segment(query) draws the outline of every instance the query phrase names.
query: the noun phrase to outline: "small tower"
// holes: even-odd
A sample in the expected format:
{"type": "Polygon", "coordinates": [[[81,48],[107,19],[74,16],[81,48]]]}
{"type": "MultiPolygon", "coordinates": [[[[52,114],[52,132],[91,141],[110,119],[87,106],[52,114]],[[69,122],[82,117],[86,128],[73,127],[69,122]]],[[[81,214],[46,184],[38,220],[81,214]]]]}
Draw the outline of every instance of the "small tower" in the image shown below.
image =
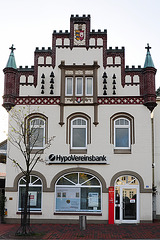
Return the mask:
{"type": "Polygon", "coordinates": [[[15,98],[17,94],[17,86],[18,88],[16,81],[17,73],[17,69],[14,54],[15,47],[14,49],[13,44],[10,49],[11,49],[11,52],[6,66],[3,71],[5,76],[4,79],[4,89],[3,102],[3,106],[8,112],[15,104],[15,98]]]}
{"type": "Polygon", "coordinates": [[[147,50],[147,52],[146,57],[143,70],[142,69],[143,79],[143,87],[144,105],[152,112],[154,108],[155,108],[157,104],[156,105],[156,100],[155,83],[155,75],[157,70],[156,69],[154,66],[154,65],[150,52],[151,47],[150,47],[148,43],[146,48],[147,50]]]}

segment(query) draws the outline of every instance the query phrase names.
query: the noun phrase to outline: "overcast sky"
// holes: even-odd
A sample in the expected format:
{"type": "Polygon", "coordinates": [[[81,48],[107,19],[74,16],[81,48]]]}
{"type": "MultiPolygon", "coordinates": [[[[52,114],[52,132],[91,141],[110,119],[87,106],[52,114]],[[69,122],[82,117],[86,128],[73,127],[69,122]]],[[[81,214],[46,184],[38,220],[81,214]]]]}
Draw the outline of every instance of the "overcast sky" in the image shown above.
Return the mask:
{"type": "Polygon", "coordinates": [[[61,1],[53,0],[0,0],[0,31],[1,35],[0,42],[0,141],[6,140],[8,114],[2,106],[2,102],[4,79],[3,69],[5,68],[10,52],[9,48],[13,43],[17,51],[14,52],[17,66],[29,66],[34,65],[34,51],[36,47],[44,47],[46,48],[51,47],[53,30],[70,30],[70,16],[78,14],[81,16],[84,14],[91,14],[91,29],[102,30],[107,29],[108,39],[108,47],[125,47],[125,64],[130,66],[135,65],[136,68],[139,64],[143,67],[145,59],[147,42],[152,48],[151,53],[154,64],[157,69],[156,80],[156,88],[160,87],[160,0],[78,0],[59,0],[61,1]]]}

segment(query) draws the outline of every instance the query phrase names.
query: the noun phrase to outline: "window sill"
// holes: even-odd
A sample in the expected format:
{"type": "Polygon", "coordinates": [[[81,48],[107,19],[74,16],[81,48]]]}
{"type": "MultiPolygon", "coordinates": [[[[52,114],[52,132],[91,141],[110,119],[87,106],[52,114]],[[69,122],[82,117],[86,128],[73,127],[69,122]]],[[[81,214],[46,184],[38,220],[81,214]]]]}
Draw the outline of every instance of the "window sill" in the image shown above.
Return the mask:
{"type": "Polygon", "coordinates": [[[54,212],[54,215],[75,215],[79,216],[79,215],[94,216],[102,216],[102,213],[96,213],[94,212],[95,213],[88,212],[90,213],[86,212],[76,212],[78,213],[72,212],[54,212]]]}
{"type": "Polygon", "coordinates": [[[70,154],[87,154],[87,149],[70,149],[70,154]]]}
{"type": "Polygon", "coordinates": [[[114,149],[114,154],[131,154],[131,149],[114,149]]]}
{"type": "MultiPolygon", "coordinates": [[[[42,215],[42,212],[38,211],[37,212],[35,211],[30,211],[30,215],[42,215]]],[[[18,215],[21,215],[21,211],[19,211],[15,213],[18,215]]]]}

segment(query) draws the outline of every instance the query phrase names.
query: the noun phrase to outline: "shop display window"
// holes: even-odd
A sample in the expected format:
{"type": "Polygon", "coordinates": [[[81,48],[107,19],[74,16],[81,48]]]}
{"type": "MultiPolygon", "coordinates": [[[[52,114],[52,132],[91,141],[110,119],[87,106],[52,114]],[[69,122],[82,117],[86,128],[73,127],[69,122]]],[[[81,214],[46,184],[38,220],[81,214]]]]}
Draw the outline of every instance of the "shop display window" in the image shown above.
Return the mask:
{"type": "MultiPolygon", "coordinates": [[[[30,211],[41,211],[42,197],[42,183],[40,178],[36,176],[31,175],[30,178],[29,187],[30,205],[30,211]]],[[[22,177],[19,182],[19,186],[18,184],[19,190],[19,197],[18,210],[21,211],[21,205],[22,197],[25,193],[25,188],[26,178],[24,177],[22,177]]]]}
{"type": "Polygon", "coordinates": [[[77,172],[79,173],[73,173],[67,174],[63,176],[59,179],[58,180],[56,184],[56,212],[100,212],[101,210],[101,185],[99,180],[94,176],[90,174],[77,172]]]}

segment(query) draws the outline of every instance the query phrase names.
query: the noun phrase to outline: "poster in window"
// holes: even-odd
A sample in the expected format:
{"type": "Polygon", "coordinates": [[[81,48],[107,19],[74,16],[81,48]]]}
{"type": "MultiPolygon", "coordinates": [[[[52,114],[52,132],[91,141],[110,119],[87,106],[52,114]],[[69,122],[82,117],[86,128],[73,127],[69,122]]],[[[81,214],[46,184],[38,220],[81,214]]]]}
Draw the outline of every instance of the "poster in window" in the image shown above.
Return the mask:
{"type": "Polygon", "coordinates": [[[33,192],[29,191],[30,201],[30,206],[36,206],[37,204],[37,192],[33,192]]]}
{"type": "Polygon", "coordinates": [[[80,209],[80,198],[77,196],[80,196],[80,189],[78,188],[57,188],[57,195],[62,196],[56,198],[56,207],[57,211],[79,211],[80,209]]]}
{"type": "Polygon", "coordinates": [[[98,193],[94,192],[90,192],[88,195],[88,207],[98,207],[98,193]]]}

